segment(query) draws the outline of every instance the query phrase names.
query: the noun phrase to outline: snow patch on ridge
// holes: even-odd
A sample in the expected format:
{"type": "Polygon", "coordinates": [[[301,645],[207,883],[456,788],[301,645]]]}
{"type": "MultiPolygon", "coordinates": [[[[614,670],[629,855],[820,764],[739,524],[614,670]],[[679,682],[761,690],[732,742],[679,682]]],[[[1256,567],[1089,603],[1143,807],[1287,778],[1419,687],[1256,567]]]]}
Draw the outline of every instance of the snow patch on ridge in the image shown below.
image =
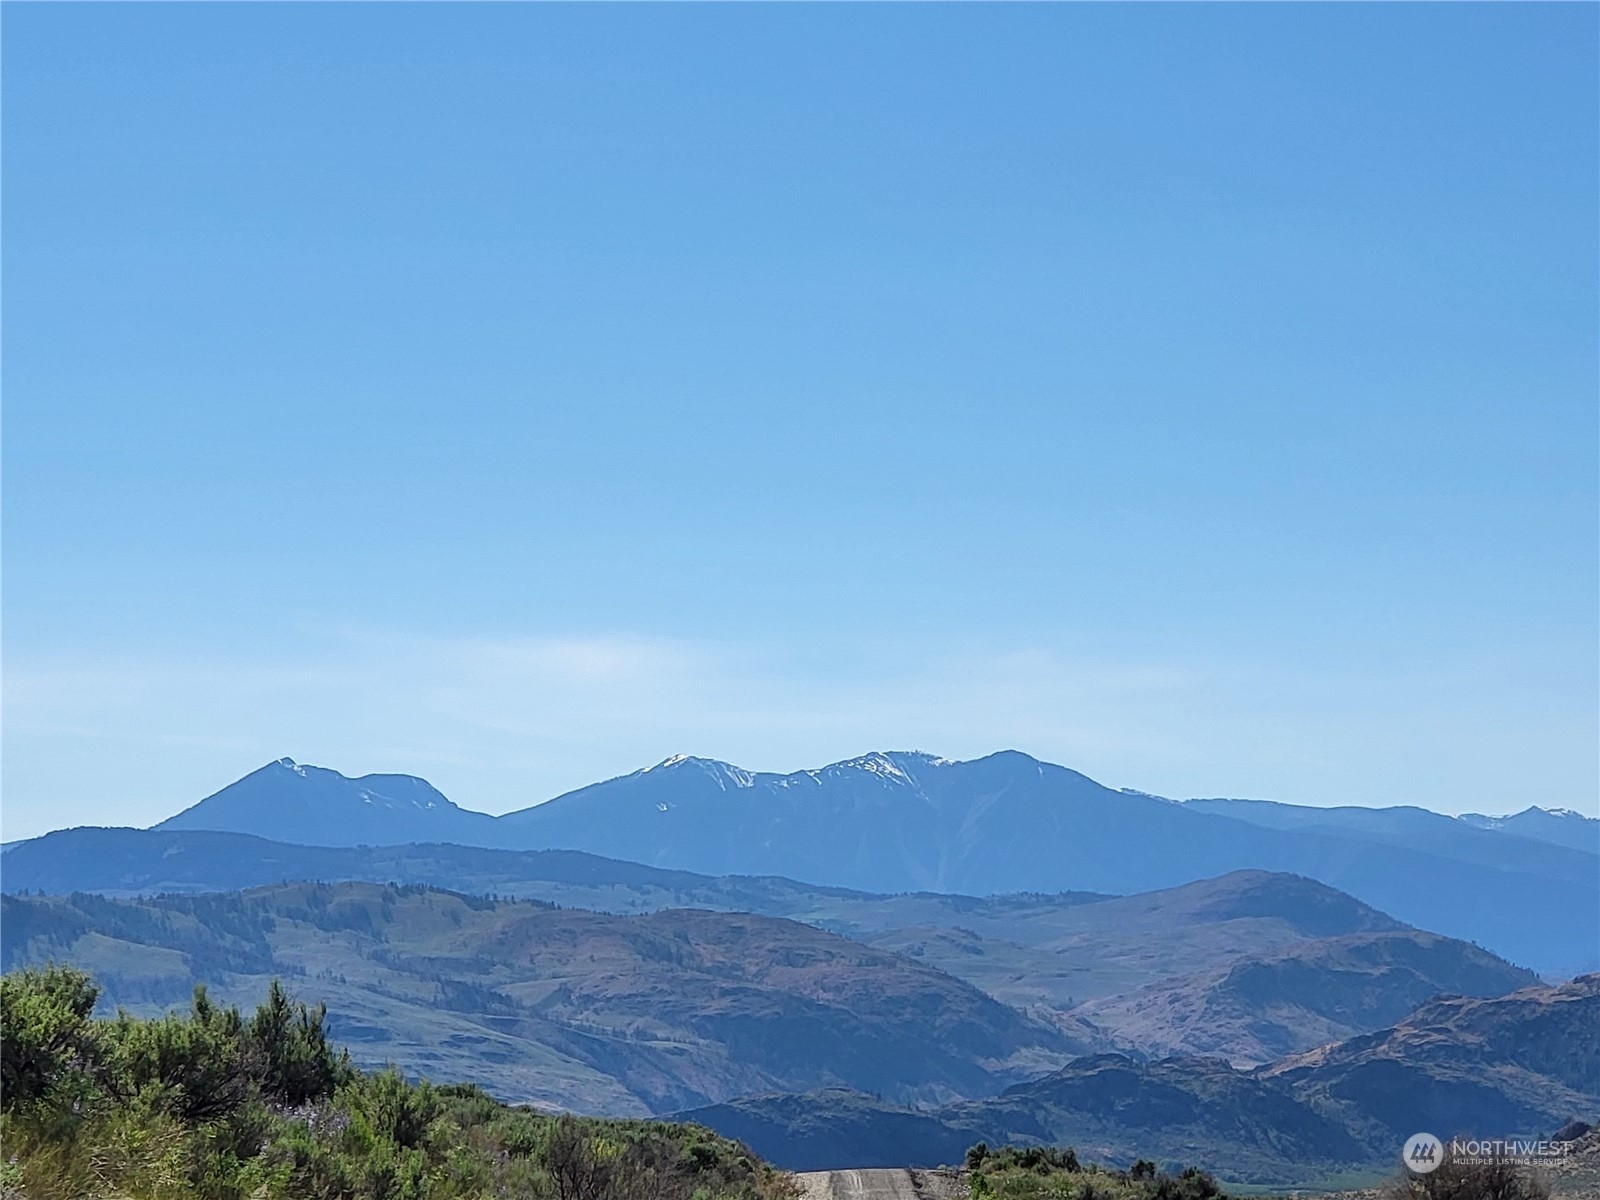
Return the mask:
{"type": "Polygon", "coordinates": [[[909,783],[911,778],[902,769],[881,753],[874,752],[870,754],[838,764],[842,768],[860,770],[886,778],[909,783]]]}
{"type": "Polygon", "coordinates": [[[805,776],[820,784],[823,777],[853,771],[863,772],[877,777],[886,783],[910,786],[915,786],[915,781],[907,772],[884,753],[873,752],[859,757],[830,764],[822,768],[797,773],[796,777],[805,776]]]}
{"type": "Polygon", "coordinates": [[[755,783],[754,773],[724,762],[700,758],[684,754],[676,754],[651,767],[644,768],[635,774],[643,775],[662,770],[681,767],[697,768],[713,778],[723,790],[752,788],[755,783]]]}
{"type": "Polygon", "coordinates": [[[1520,817],[1526,817],[1533,814],[1564,820],[1595,821],[1597,818],[1573,809],[1561,807],[1544,807],[1535,805],[1516,812],[1497,816],[1475,813],[1462,814],[1455,819],[1486,828],[1500,828],[1520,817]]]}

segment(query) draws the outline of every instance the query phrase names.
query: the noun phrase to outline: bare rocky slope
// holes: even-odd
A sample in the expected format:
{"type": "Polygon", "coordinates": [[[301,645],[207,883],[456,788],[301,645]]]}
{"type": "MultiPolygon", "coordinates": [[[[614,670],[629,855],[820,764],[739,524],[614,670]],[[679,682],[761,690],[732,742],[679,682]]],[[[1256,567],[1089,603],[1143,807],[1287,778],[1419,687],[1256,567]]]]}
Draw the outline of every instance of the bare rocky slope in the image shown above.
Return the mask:
{"type": "Polygon", "coordinates": [[[1227,1058],[1236,1065],[1257,1065],[1312,1046],[1336,1041],[1397,1023],[1420,1004],[1442,993],[1490,997],[1539,982],[1531,972],[1518,970],[1479,948],[1413,929],[1308,939],[1280,949],[1080,1005],[1072,1011],[1126,1044],[1152,1055],[1209,1054],[1227,1058]]]}
{"type": "Polygon", "coordinates": [[[928,966],[797,922],[754,915],[675,910],[625,917],[523,902],[502,902],[417,887],[348,883],[279,885],[240,894],[113,901],[84,895],[63,899],[5,897],[0,933],[5,968],[60,959],[93,971],[105,986],[107,1002],[149,1009],[181,1002],[203,981],[221,998],[258,994],[270,976],[286,976],[308,998],[328,1001],[334,1034],[365,1064],[395,1063],[431,1078],[475,1080],[504,1098],[617,1115],[648,1115],[754,1092],[845,1085],[913,1103],[989,1094],[1097,1047],[928,966]]]}
{"type": "Polygon", "coordinates": [[[1144,1156],[1166,1163],[1196,1162],[1235,1180],[1293,1186],[1343,1170],[1389,1164],[1405,1138],[1423,1128],[1444,1137],[1548,1136],[1574,1119],[1593,1120],[1600,1107],[1600,976],[1586,976],[1558,986],[1537,985],[1496,999],[1439,999],[1424,1005],[1390,1030],[1350,1039],[1245,1072],[1216,1059],[1179,1058],[1143,1063],[1118,1055],[1087,1056],[1044,1078],[1011,1088],[996,1097],[912,1113],[874,1098],[833,1093],[749,1098],[684,1114],[746,1142],[779,1163],[802,1169],[826,1159],[831,1138],[849,1138],[865,1166],[950,1163],[972,1141],[1070,1144],[1090,1158],[1125,1164],[1144,1156]]]}
{"type": "Polygon", "coordinates": [[[1600,1111],[1600,976],[1587,975],[1558,986],[1535,986],[1494,998],[1447,997],[1426,1003],[1392,1028],[1285,1058],[1259,1071],[1262,1078],[1282,1082],[1324,1110],[1338,1114],[1372,1141],[1394,1140],[1423,1127],[1443,1136],[1547,1133],[1571,1119],[1593,1120],[1600,1111]]]}

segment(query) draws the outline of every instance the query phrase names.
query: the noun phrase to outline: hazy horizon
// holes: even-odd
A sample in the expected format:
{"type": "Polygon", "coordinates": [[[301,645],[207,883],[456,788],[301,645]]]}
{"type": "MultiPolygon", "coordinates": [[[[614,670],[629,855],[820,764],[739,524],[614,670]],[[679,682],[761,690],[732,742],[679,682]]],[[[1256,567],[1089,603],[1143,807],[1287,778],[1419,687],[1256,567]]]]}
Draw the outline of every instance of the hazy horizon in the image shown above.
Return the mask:
{"type": "MultiPolygon", "coordinates": [[[[754,775],[782,777],[839,765],[846,765],[877,754],[894,755],[923,755],[947,761],[949,757],[923,748],[887,747],[865,751],[842,758],[784,770],[769,770],[711,756],[688,753],[676,753],[661,760],[614,772],[584,781],[562,791],[533,800],[496,807],[485,807],[441,789],[441,793],[459,808],[469,811],[497,816],[545,803],[591,785],[667,767],[682,759],[693,759],[711,762],[740,769],[754,775]]],[[[278,763],[289,762],[296,766],[331,770],[349,779],[378,775],[407,775],[411,773],[378,768],[368,771],[351,771],[342,769],[340,765],[299,759],[292,755],[284,755],[244,771],[200,796],[178,802],[171,810],[135,827],[144,827],[155,824],[220,791],[248,775],[278,763]]],[[[1087,772],[1078,772],[1109,788],[1177,801],[1225,799],[1241,799],[1295,805],[1296,801],[1282,797],[1223,797],[1200,793],[1190,793],[1170,795],[1155,793],[1135,785],[1099,779],[1087,772]]],[[[1043,763],[1078,770],[1069,763],[1055,763],[1018,747],[1007,746],[972,757],[983,758],[993,754],[1012,752],[1021,753],[1043,763]]],[[[9,843],[86,823],[78,822],[73,825],[52,826],[29,833],[14,834],[7,830],[2,840],[9,843]]],[[[1482,812],[1472,814],[1490,817],[1506,817],[1530,807],[1524,804],[1520,809],[1482,812]]],[[[1562,805],[1533,805],[1548,810],[1564,810],[1562,805]]],[[[1353,807],[1388,807],[1357,804],[1353,807]]],[[[124,822],[105,822],[109,825],[120,825],[124,822]]],[[[1441,815],[1462,815],[1458,813],[1441,813],[1441,815]]]]}

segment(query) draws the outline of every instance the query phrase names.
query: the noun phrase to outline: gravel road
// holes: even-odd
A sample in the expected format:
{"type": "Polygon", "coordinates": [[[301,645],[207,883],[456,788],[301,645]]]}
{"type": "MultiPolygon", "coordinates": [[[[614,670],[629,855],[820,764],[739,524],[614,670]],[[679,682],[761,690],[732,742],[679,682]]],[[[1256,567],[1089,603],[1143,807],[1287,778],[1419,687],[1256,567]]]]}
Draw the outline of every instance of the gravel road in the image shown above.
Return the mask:
{"type": "Polygon", "coordinates": [[[897,1169],[866,1169],[800,1173],[798,1177],[806,1200],[964,1200],[968,1193],[952,1173],[897,1169]]]}

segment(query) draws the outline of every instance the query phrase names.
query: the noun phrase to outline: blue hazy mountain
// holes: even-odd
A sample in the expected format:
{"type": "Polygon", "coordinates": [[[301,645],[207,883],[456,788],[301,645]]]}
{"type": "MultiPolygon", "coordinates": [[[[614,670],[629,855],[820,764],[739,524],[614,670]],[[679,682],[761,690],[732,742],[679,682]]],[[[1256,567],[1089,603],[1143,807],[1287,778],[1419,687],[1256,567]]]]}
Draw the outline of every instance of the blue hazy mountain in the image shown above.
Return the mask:
{"type": "Polygon", "coordinates": [[[1504,817],[1493,817],[1480,814],[1464,814],[1459,820],[1480,828],[1498,830],[1594,853],[1600,852],[1600,819],[1588,817],[1571,809],[1557,808],[1549,809],[1531,806],[1523,811],[1504,817]]]}
{"type": "Polygon", "coordinates": [[[1193,871],[1192,854],[1317,853],[1332,857],[1360,842],[1504,870],[1549,872],[1555,880],[1593,885],[1598,863],[1580,852],[1564,853],[1416,808],[1325,809],[1247,801],[1178,803],[1145,793],[1114,790],[1071,770],[1010,750],[962,763],[919,753],[877,753],[814,770],[782,775],[752,773],[725,763],[685,756],[501,817],[508,845],[578,849],[651,864],[712,874],[772,874],[868,890],[1002,891],[1061,890],[1063,873],[1071,871],[1080,890],[1123,892],[1166,886],[1242,867],[1297,870],[1284,865],[1216,860],[1209,871],[1193,871]],[[1130,888],[1128,871],[1150,874],[1130,888]],[[1267,811],[1286,815],[1276,823],[1260,815],[1267,811]]]}
{"type": "Polygon", "coordinates": [[[469,844],[492,844],[497,822],[486,814],[459,808],[424,779],[409,775],[373,774],[351,779],[331,769],[300,764],[286,757],[272,762],[155,826],[159,829],[228,831],[305,845],[336,846],[442,841],[469,844]]]}
{"type": "Polygon", "coordinates": [[[1320,829],[1382,838],[1398,844],[1425,844],[1437,850],[1444,844],[1451,854],[1492,862],[1503,850],[1505,842],[1484,840],[1470,830],[1500,832],[1600,855],[1600,821],[1569,809],[1531,807],[1510,816],[1496,817],[1474,814],[1451,817],[1413,806],[1378,808],[1347,806],[1320,808],[1248,799],[1189,799],[1184,806],[1273,828],[1288,829],[1320,829]]]}
{"type": "Polygon", "coordinates": [[[1412,808],[1330,810],[1250,801],[1180,801],[1108,788],[1075,771],[1009,750],[963,763],[920,753],[879,753],[788,775],[756,773],[709,759],[680,757],[496,818],[458,808],[423,781],[401,775],[351,779],[314,768],[274,763],[163,823],[161,828],[214,829],[314,845],[396,844],[432,841],[515,849],[568,849],[706,875],[770,875],[873,892],[931,891],[987,894],[1076,890],[1124,894],[1161,889],[1242,869],[1290,872],[1326,883],[1410,924],[1474,942],[1552,977],[1600,967],[1600,854],[1412,808]]]}
{"type": "Polygon", "coordinates": [[[679,758],[503,817],[512,844],[568,848],[708,874],[772,874],[871,891],[931,890],[983,894],[1070,889],[1122,893],[1155,890],[1242,868],[1286,871],[1321,881],[1414,925],[1473,940],[1525,965],[1557,976],[1589,969],[1600,957],[1600,856],[1472,825],[1418,809],[1365,810],[1371,822],[1321,820],[1323,810],[1284,805],[1243,806],[1224,811],[1106,787],[1080,773],[1012,751],[959,763],[920,753],[873,754],[817,770],[784,775],[757,774],[707,759],[679,758]],[[1259,807],[1296,818],[1275,824],[1252,818],[1259,807]]]}

